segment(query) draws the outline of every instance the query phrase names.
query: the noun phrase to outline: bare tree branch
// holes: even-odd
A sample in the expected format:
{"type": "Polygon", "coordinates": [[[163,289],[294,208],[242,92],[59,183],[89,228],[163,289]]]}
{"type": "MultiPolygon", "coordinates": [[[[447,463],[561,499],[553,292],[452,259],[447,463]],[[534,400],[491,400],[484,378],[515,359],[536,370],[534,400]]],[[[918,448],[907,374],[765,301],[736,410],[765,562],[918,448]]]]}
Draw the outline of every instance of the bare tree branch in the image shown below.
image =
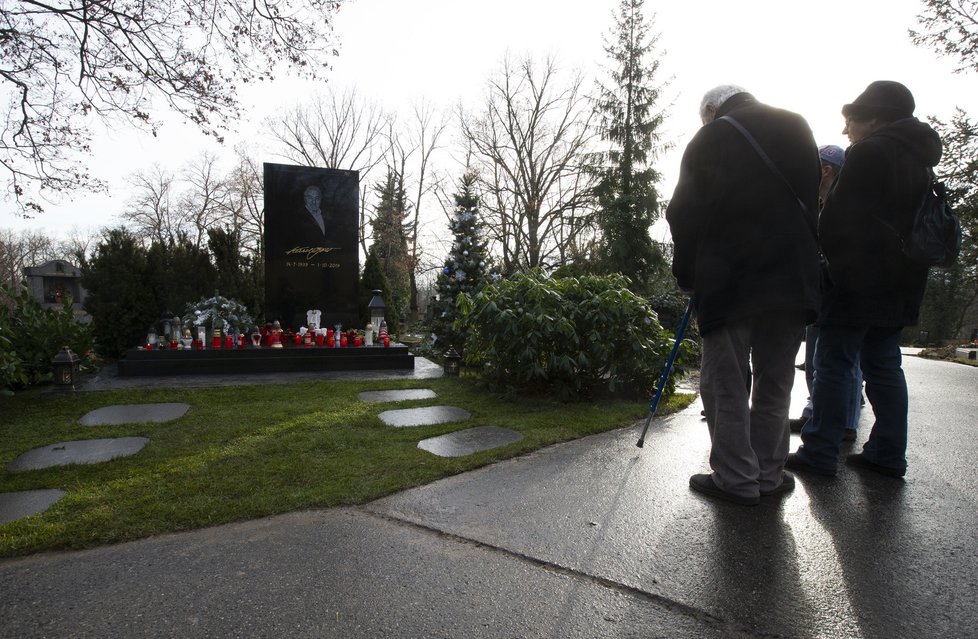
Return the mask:
{"type": "Polygon", "coordinates": [[[498,75],[490,80],[485,107],[478,116],[459,113],[463,136],[472,149],[474,162],[480,170],[480,182],[485,194],[482,200],[490,235],[502,248],[504,271],[514,271],[542,265],[546,259],[567,253],[561,245],[577,235],[568,229],[582,227],[574,218],[584,214],[588,202],[589,178],[582,165],[585,149],[593,137],[588,124],[591,112],[581,91],[582,77],[577,73],[562,86],[555,60],[549,58],[541,65],[528,58],[515,62],[507,56],[498,75]]]}
{"type": "Polygon", "coordinates": [[[308,78],[319,78],[334,51],[330,17],[345,0],[93,0],[69,1],[6,0],[0,4],[0,83],[7,106],[0,146],[0,165],[7,174],[8,191],[24,216],[43,211],[41,200],[59,192],[102,188],[102,183],[86,172],[79,156],[89,152],[90,130],[86,119],[92,115],[113,123],[149,127],[155,134],[160,111],[174,111],[217,138],[241,115],[237,91],[245,84],[272,80],[279,68],[289,68],[308,78]]]}

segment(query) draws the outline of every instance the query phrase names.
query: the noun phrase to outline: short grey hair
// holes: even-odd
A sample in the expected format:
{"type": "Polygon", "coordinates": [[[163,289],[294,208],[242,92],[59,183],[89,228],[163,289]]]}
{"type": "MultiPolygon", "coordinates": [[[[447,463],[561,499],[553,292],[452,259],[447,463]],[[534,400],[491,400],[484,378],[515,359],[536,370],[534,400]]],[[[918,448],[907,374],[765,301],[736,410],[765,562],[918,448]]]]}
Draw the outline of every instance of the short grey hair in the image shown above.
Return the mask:
{"type": "Polygon", "coordinates": [[[715,109],[719,109],[729,98],[740,93],[747,93],[746,89],[737,85],[728,84],[718,86],[706,92],[701,102],[699,112],[703,125],[708,124],[711,120],[708,108],[712,106],[715,109]]]}

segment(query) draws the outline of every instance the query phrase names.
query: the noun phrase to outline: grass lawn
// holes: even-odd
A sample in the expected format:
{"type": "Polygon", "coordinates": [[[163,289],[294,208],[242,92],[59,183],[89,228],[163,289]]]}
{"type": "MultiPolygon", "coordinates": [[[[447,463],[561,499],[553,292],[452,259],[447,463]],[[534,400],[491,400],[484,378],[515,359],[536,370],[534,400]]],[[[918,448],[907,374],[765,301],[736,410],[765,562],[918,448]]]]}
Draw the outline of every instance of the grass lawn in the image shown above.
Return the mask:
{"type": "MultiPolygon", "coordinates": [[[[305,509],[365,503],[385,495],[560,442],[632,424],[646,415],[647,402],[620,401],[568,404],[543,399],[495,396],[466,378],[426,380],[325,382],[198,389],[172,389],[87,392],[63,396],[36,390],[0,399],[0,469],[26,451],[64,441],[136,436],[151,440],[139,454],[98,464],[65,466],[17,473],[0,470],[0,492],[55,488],[65,491],[65,496],[44,513],[0,525],[0,556],[13,556],[58,549],[75,549],[305,509]],[[440,458],[416,447],[419,440],[465,428],[490,425],[521,431],[525,439],[505,447],[460,458],[440,458]],[[192,407],[185,416],[172,422],[90,427],[78,425],[78,419],[91,410],[117,403],[185,402],[192,407]],[[468,421],[427,427],[394,428],[384,425],[376,416],[386,409],[446,404],[466,409],[474,416],[468,421]],[[357,402],[359,391],[427,387],[436,390],[438,399],[381,404],[357,402]]],[[[676,395],[660,404],[659,414],[671,413],[692,401],[693,395],[676,395]]]]}

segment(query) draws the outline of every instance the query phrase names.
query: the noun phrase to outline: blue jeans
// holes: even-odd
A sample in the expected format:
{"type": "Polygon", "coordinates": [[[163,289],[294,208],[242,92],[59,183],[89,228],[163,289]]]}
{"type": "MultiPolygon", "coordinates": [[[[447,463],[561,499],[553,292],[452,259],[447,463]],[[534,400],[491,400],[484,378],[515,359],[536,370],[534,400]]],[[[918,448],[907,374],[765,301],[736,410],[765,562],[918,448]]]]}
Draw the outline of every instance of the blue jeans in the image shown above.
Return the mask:
{"type": "Polygon", "coordinates": [[[803,460],[821,469],[833,471],[837,468],[840,443],[849,418],[858,408],[859,397],[851,391],[856,382],[857,363],[861,367],[866,386],[866,393],[876,420],[862,453],[868,460],[883,466],[906,470],[908,396],[899,344],[902,329],[898,327],[838,326],[820,326],[815,359],[815,375],[813,387],[813,415],[801,431],[802,445],[797,452],[803,460]]]}
{"type": "MultiPolygon", "coordinates": [[[[814,390],[813,392],[815,369],[814,357],[819,333],[819,327],[815,325],[809,325],[806,329],[805,368],[806,383],[809,393],[809,400],[802,412],[802,419],[809,420],[812,416],[814,390]]],[[[852,404],[853,410],[845,421],[847,429],[857,430],[859,421],[863,386],[863,378],[860,364],[857,357],[855,368],[856,380],[852,390],[855,396],[855,400],[852,404]]]]}

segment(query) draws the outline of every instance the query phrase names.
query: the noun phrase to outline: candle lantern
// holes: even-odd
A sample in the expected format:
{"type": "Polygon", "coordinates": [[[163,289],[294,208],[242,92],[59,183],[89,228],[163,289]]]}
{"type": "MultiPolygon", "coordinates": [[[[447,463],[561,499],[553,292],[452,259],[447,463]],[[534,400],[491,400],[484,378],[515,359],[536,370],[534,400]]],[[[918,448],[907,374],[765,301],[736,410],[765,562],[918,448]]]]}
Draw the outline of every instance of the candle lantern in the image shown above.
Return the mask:
{"type": "Polygon", "coordinates": [[[373,337],[374,325],[371,323],[369,321],[365,328],[364,333],[364,342],[365,346],[373,346],[373,337]]]}
{"type": "Polygon", "coordinates": [[[199,325],[197,328],[197,338],[199,349],[203,350],[205,347],[207,331],[205,326],[199,325]]]}
{"type": "Polygon", "coordinates": [[[444,372],[445,376],[459,376],[460,370],[461,357],[454,347],[450,346],[449,350],[443,354],[444,360],[444,372]]]}
{"type": "Polygon", "coordinates": [[[155,327],[151,326],[148,330],[146,342],[146,349],[151,350],[155,348],[158,342],[158,336],[156,332],[155,327]]]}
{"type": "Polygon", "coordinates": [[[172,331],[173,327],[174,316],[172,312],[166,309],[162,315],[160,321],[162,328],[162,337],[165,342],[170,342],[173,337],[172,331]]]}
{"type": "Polygon", "coordinates": [[[175,349],[179,348],[181,336],[183,335],[181,318],[177,314],[173,319],[171,331],[171,348],[175,349]]]}
{"type": "Polygon", "coordinates": [[[338,348],[342,346],[341,342],[342,338],[342,333],[341,324],[336,324],[334,330],[334,347],[338,348]]]}
{"type": "Polygon", "coordinates": [[[62,391],[74,391],[79,373],[79,364],[80,358],[70,350],[69,346],[63,346],[52,360],[52,368],[55,390],[62,391]]]}
{"type": "Polygon", "coordinates": [[[253,348],[261,348],[262,335],[259,328],[255,326],[251,334],[251,341],[253,348]]]}
{"type": "MultiPolygon", "coordinates": [[[[373,296],[368,304],[368,312],[369,320],[375,330],[379,330],[384,318],[386,311],[386,306],[383,299],[381,290],[375,289],[373,292],[373,296]]],[[[372,335],[367,341],[368,345],[373,342],[372,335]]]]}
{"type": "Polygon", "coordinates": [[[283,332],[280,323],[277,319],[273,324],[273,327],[270,333],[270,346],[273,348],[283,348],[283,332]]]}
{"type": "Polygon", "coordinates": [[[221,329],[215,327],[212,332],[212,349],[218,350],[221,349],[221,329]]]}

